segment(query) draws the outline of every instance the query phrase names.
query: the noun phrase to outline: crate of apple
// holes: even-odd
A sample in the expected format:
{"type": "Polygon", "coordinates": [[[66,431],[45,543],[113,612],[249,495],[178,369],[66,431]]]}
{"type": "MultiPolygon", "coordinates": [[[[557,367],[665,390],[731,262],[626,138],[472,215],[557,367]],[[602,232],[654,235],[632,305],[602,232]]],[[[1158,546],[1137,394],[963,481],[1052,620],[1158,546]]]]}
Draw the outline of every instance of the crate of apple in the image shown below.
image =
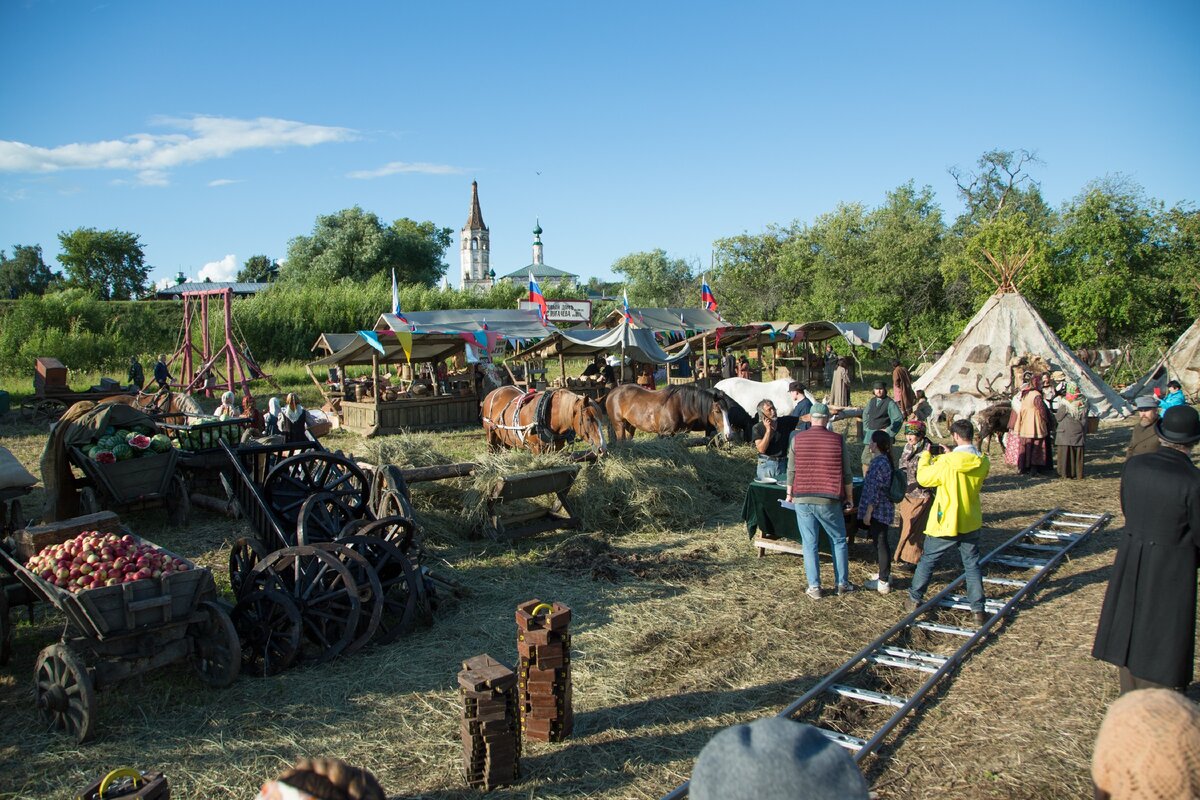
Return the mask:
{"type": "Polygon", "coordinates": [[[150,579],[157,579],[190,570],[189,565],[182,560],[130,534],[120,535],[90,530],[60,544],[47,547],[30,559],[27,568],[48,582],[71,593],[97,588],[150,579]]]}

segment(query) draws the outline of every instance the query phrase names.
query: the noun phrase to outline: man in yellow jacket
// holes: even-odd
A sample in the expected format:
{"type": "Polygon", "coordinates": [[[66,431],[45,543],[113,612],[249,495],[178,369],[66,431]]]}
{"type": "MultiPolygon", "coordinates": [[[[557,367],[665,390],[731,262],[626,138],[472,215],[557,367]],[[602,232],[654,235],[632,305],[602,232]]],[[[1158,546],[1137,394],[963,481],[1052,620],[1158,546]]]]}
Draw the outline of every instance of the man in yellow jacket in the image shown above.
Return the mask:
{"type": "Polygon", "coordinates": [[[919,458],[916,477],[919,484],[936,490],[927,525],[924,551],[916,567],[907,603],[908,610],[916,610],[921,604],[935,564],[950,550],[957,550],[963,565],[968,600],[977,625],[982,625],[987,621],[981,574],[978,563],[982,521],[980,494],[983,482],[990,470],[990,461],[973,446],[974,428],[969,420],[957,420],[949,428],[956,446],[951,452],[932,457],[927,449],[919,458]]]}

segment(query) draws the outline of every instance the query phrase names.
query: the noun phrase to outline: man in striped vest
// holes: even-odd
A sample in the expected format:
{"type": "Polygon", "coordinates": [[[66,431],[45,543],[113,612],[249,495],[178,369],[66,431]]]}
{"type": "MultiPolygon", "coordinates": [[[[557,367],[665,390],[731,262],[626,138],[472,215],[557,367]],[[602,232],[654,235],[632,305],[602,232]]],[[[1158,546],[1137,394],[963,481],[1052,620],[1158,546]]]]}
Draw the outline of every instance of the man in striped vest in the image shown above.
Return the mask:
{"type": "Polygon", "coordinates": [[[818,547],[819,528],[823,528],[831,541],[837,592],[840,596],[858,588],[850,583],[848,576],[848,551],[844,512],[852,506],[852,461],[843,437],[825,427],[829,416],[828,406],[822,403],[813,404],[810,414],[812,425],[810,429],[796,432],[789,441],[787,468],[787,501],[794,504],[797,522],[802,541],[803,559],[808,586],[806,594],[813,599],[821,599],[818,547]]]}

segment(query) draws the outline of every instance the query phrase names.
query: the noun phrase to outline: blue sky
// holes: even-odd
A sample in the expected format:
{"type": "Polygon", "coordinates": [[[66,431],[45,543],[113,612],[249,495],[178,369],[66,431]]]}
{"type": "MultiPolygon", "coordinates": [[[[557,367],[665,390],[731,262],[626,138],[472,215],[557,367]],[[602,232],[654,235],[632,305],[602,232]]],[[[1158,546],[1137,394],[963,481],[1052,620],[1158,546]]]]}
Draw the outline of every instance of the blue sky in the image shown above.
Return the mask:
{"type": "Polygon", "coordinates": [[[715,239],[814,217],[845,200],[879,204],[886,191],[909,180],[932,186],[949,220],[961,210],[947,167],[966,166],[992,148],[1035,150],[1045,163],[1033,169],[1049,201],[1059,205],[1095,178],[1122,172],[1166,204],[1198,200],[1200,181],[1200,3],[809,3],[611,2],[602,3],[202,2],[3,0],[0,15],[7,45],[0,53],[0,248],[41,243],[51,264],[59,251],[57,233],[79,227],[116,228],[140,234],[154,280],[182,272],[220,279],[254,253],[284,258],[289,238],[310,232],[316,216],[358,204],[387,221],[405,216],[454,229],[448,275],[459,284],[458,231],[467,218],[471,180],[478,180],[497,274],[529,264],[534,220],[542,221],[546,263],[584,276],[610,276],[611,263],[627,253],[657,248],[704,267],[715,239]]]}

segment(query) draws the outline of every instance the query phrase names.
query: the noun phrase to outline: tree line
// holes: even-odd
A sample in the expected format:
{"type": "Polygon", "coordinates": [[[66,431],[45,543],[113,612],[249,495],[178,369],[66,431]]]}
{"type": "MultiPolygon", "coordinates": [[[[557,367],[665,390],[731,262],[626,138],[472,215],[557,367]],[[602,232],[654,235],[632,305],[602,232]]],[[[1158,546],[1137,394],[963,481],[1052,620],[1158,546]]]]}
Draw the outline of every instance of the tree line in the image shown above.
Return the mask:
{"type": "MultiPolygon", "coordinates": [[[[1046,202],[1034,173],[1041,163],[1033,152],[996,150],[983,154],[970,169],[950,169],[964,210],[949,222],[930,187],[909,182],[888,191],[877,206],[847,201],[812,220],[770,225],[763,231],[716,239],[709,269],[659,250],[624,255],[611,266],[620,281],[589,280],[588,287],[613,298],[625,291],[634,306],[698,306],[701,276],[706,274],[725,318],[735,322],[827,319],[892,325],[888,350],[911,355],[948,344],[995,287],[983,251],[1001,258],[1028,257],[1016,284],[1071,346],[1165,345],[1174,339],[1200,313],[1200,213],[1186,204],[1169,207],[1121,177],[1095,180],[1057,209],[1046,202]]],[[[260,358],[304,358],[317,332],[361,328],[390,306],[390,274],[395,269],[405,310],[513,306],[525,288],[503,285],[485,293],[434,289],[448,268],[444,257],[453,240],[451,229],[403,218],[389,223],[357,206],[317,218],[310,233],[292,238],[282,262],[261,254],[248,258],[237,279],[274,283],[268,293],[237,303],[235,314],[260,358]]],[[[0,251],[0,298],[47,295],[71,288],[68,298],[51,304],[55,312],[80,306],[82,295],[111,301],[146,296],[149,270],[137,234],[82,228],[60,234],[62,275],[45,265],[40,245],[15,245],[12,258],[0,251]]],[[[579,290],[548,284],[541,289],[551,298],[578,297],[579,290]]],[[[0,343],[0,370],[24,359],[0,343]]],[[[598,320],[621,302],[610,300],[592,308],[598,320]]],[[[11,342],[25,350],[37,337],[11,342]]],[[[98,335],[92,322],[75,329],[98,335]]],[[[32,314],[49,325],[53,314],[32,314]]]]}

